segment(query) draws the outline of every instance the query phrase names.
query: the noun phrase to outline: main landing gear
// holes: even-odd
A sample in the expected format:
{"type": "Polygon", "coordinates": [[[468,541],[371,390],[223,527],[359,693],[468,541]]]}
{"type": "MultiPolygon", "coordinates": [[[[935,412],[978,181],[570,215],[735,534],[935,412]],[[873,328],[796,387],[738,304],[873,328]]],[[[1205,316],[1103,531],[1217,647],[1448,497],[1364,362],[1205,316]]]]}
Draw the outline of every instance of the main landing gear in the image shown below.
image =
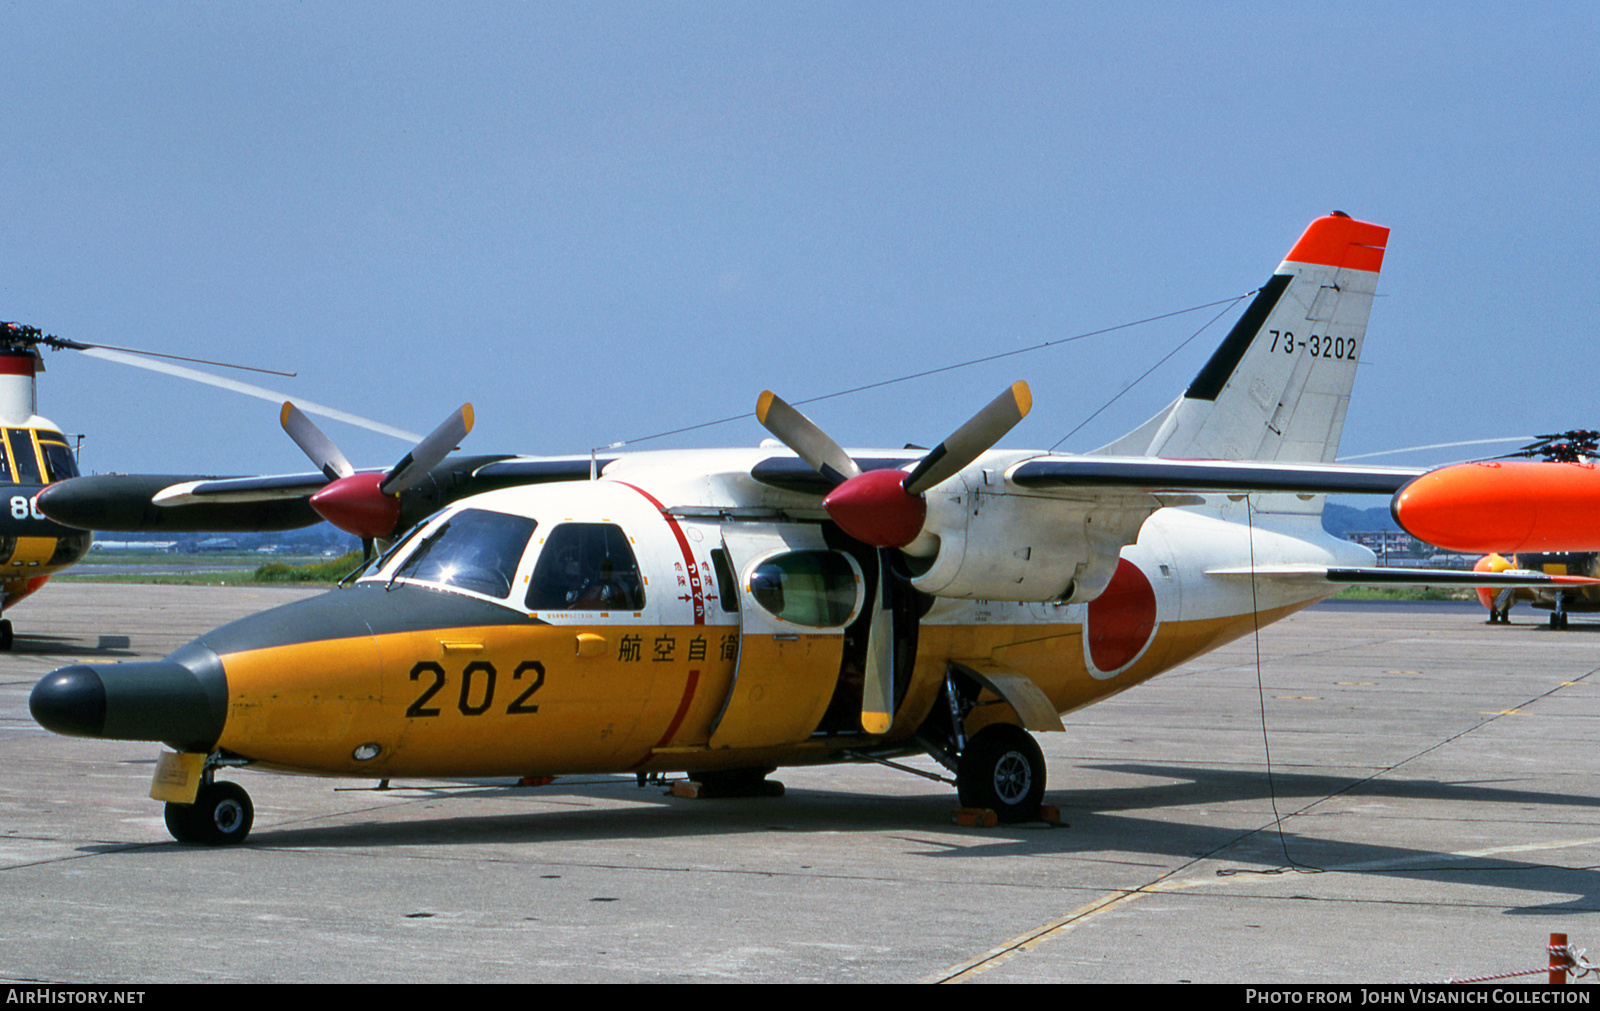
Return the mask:
{"type": "Polygon", "coordinates": [[[8,651],[12,648],[14,639],[14,633],[12,624],[9,619],[0,619],[0,651],[8,651]]]}
{"type": "Polygon", "coordinates": [[[969,736],[965,729],[970,715],[976,708],[984,687],[968,669],[952,663],[947,669],[941,705],[936,705],[915,738],[931,756],[955,773],[958,797],[962,808],[991,810],[1001,824],[1039,820],[1043,815],[1042,802],[1046,786],[1046,765],[1040,746],[1025,728],[1011,723],[990,723],[969,736]]]}
{"type": "Polygon", "coordinates": [[[1554,629],[1566,629],[1568,625],[1568,609],[1570,598],[1568,594],[1563,592],[1557,595],[1549,620],[1549,628],[1554,629]]]}
{"type": "Polygon", "coordinates": [[[249,835],[253,822],[253,805],[246,791],[234,782],[213,781],[209,779],[200,786],[194,804],[166,803],[164,812],[166,825],[173,838],[182,843],[217,846],[239,844],[249,835]]]}
{"type": "Polygon", "coordinates": [[[956,775],[958,796],[962,807],[991,809],[1001,823],[1013,823],[1039,819],[1046,780],[1046,765],[1039,745],[1028,732],[1012,724],[991,724],[971,737],[957,759],[956,775]]]}

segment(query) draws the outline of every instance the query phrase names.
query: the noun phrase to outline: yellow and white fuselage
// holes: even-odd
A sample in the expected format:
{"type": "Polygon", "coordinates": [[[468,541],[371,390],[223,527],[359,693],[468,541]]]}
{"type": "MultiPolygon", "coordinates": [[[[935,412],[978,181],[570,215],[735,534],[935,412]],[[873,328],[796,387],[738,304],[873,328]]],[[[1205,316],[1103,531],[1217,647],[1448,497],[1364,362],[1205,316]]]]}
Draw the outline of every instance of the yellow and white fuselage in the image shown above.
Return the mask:
{"type": "MultiPolygon", "coordinates": [[[[182,750],[223,750],[263,764],[302,771],[385,777],[720,769],[830,761],[842,751],[907,745],[935,708],[951,661],[1034,685],[1054,715],[1113,694],[1335,591],[1331,585],[1208,576],[1207,569],[1290,558],[1334,565],[1369,563],[1371,552],[1322,533],[1314,515],[1258,514],[1251,525],[1223,517],[1224,510],[1244,516],[1243,502],[1160,509],[1124,549],[1110,588],[1088,604],[923,597],[914,606],[914,659],[902,662],[891,723],[881,734],[863,732],[859,683],[875,572],[875,554],[833,544],[813,498],[757,485],[748,475],[767,450],[651,453],[619,460],[597,481],[507,489],[464,500],[419,527],[353,586],[247,618],[202,636],[168,660],[191,669],[211,700],[160,714],[175,723],[154,731],[182,750]],[[613,600],[594,582],[607,558],[555,557],[574,548],[573,532],[619,532],[629,551],[609,551],[613,600]],[[776,609],[768,582],[793,557],[803,562],[776,609]],[[438,552],[455,527],[478,521],[458,551],[438,552]],[[798,598],[825,590],[835,596],[827,614],[798,598]],[[502,522],[518,542],[507,546],[494,530],[502,522]],[[839,585],[821,585],[829,559],[839,585]]],[[[995,721],[1024,722],[1014,706],[989,692],[965,732],[995,721]]],[[[99,677],[140,676],[126,664],[99,670],[99,677]]],[[[1023,455],[1011,452],[979,461],[998,466],[1023,455]]],[[[991,490],[977,509],[1002,507],[991,490]]]]}

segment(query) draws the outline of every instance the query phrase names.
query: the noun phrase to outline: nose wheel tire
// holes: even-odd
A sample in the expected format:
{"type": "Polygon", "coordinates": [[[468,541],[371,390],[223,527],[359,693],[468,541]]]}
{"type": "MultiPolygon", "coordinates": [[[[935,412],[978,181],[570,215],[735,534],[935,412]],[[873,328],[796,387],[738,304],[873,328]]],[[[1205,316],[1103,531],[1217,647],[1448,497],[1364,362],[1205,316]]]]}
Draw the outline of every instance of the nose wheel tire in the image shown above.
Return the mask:
{"type": "Polygon", "coordinates": [[[234,782],[212,782],[201,787],[193,804],[166,803],[165,808],[165,822],[174,839],[183,843],[206,845],[228,845],[240,843],[249,835],[253,822],[253,805],[246,791],[234,782]]]}
{"type": "Polygon", "coordinates": [[[984,728],[971,738],[958,760],[956,775],[958,796],[963,807],[992,809],[1000,822],[1010,823],[1032,820],[1039,817],[1046,781],[1046,768],[1041,749],[1031,735],[1019,727],[1009,724],[995,724],[984,728]]]}

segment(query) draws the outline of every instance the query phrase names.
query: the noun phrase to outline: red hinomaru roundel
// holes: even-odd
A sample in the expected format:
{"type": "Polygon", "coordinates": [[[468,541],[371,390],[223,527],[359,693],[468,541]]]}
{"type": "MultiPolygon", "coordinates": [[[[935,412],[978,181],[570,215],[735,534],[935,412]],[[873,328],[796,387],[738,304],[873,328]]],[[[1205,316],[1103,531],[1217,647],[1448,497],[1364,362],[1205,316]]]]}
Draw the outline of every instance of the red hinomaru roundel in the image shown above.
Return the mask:
{"type": "Polygon", "coordinates": [[[1120,560],[1114,576],[1104,592],[1088,604],[1085,637],[1086,651],[1093,670],[1105,674],[1115,673],[1134,661],[1144,650],[1152,638],[1156,624],[1156,597],[1150,581],[1138,566],[1124,558],[1120,560]]]}

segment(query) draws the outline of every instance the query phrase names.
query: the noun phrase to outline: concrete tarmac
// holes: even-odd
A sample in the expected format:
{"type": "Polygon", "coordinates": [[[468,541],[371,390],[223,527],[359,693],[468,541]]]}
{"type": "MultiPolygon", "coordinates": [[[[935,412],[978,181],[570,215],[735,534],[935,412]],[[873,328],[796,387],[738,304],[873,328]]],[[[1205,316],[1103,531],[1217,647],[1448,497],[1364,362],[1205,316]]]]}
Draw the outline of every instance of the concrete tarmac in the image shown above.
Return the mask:
{"type": "Polygon", "coordinates": [[[56,738],[31,722],[26,696],[38,677],[67,662],[157,658],[206,629],[308,591],[73,584],[49,587],[12,614],[18,641],[0,670],[0,982],[266,982],[711,981],[1407,983],[1456,979],[1541,967],[1552,930],[1600,952],[1600,624],[1553,631],[1524,608],[1511,626],[1488,626],[1476,605],[1322,605],[1266,629],[1247,638],[1066,720],[1067,733],[1040,735],[1063,824],[969,830],[951,825],[952,788],[877,765],[782,771],[783,799],[700,801],[674,799],[627,776],[576,778],[537,788],[441,781],[376,784],[235,771],[256,802],[255,831],[243,847],[210,850],[172,843],[148,791],[157,745],[56,738]]]}

